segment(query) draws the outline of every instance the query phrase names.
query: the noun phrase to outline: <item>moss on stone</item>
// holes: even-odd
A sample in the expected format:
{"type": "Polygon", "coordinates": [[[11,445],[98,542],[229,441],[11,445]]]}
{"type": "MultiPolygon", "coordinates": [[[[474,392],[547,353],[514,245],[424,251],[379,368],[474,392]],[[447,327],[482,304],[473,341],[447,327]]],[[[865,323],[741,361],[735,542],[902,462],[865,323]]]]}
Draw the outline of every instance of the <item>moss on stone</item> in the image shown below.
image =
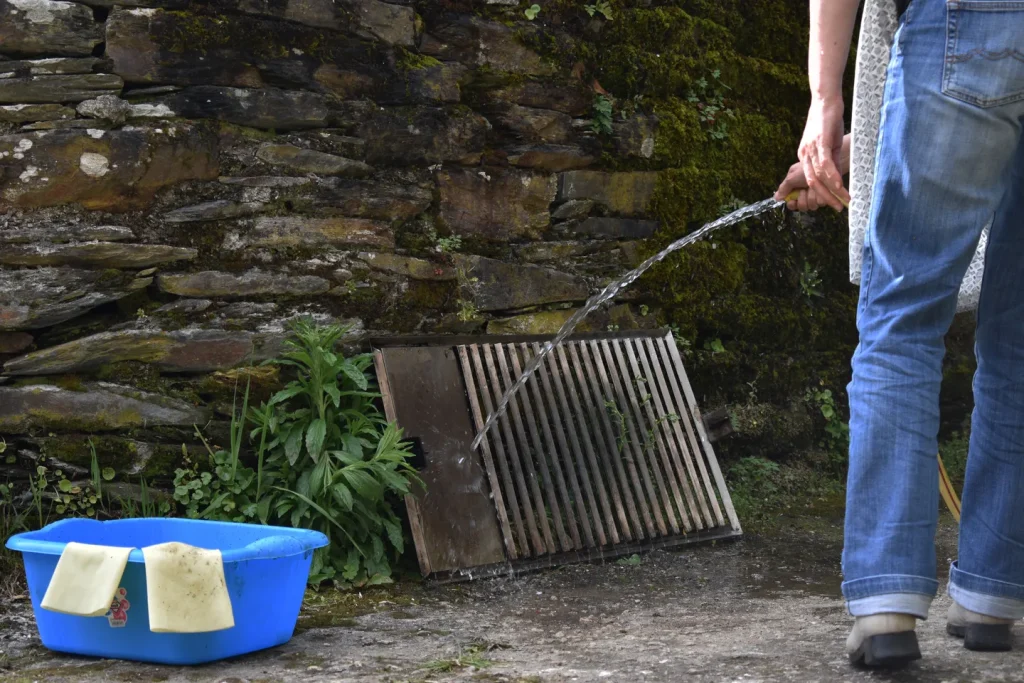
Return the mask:
{"type": "Polygon", "coordinates": [[[160,373],[157,368],[147,363],[133,362],[128,361],[108,364],[97,369],[96,374],[97,379],[114,383],[130,385],[148,391],[157,391],[162,388],[160,384],[160,373]]]}
{"type": "MultiPolygon", "coordinates": [[[[112,468],[116,475],[122,475],[139,466],[139,443],[132,440],[110,435],[87,435],[73,434],[52,436],[41,440],[40,452],[43,457],[56,459],[69,464],[85,468],[90,468],[92,455],[90,448],[90,442],[95,449],[99,466],[112,468]]],[[[170,464],[164,460],[160,462],[147,461],[145,469],[155,472],[161,471],[164,465],[170,464]]],[[[180,446],[176,451],[180,459],[180,446]]],[[[171,470],[167,469],[163,474],[169,474],[171,470]]]]}
{"type": "Polygon", "coordinates": [[[396,64],[399,69],[403,71],[421,70],[424,69],[443,66],[441,61],[433,57],[427,55],[423,55],[398,47],[396,50],[396,64]]]}

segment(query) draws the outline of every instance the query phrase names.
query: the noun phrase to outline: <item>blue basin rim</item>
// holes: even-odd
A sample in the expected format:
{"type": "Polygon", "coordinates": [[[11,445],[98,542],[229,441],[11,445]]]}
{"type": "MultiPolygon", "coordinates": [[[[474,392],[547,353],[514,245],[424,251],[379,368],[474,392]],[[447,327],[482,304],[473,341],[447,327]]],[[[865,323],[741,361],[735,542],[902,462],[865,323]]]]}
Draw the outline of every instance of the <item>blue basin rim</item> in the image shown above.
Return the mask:
{"type": "MultiPolygon", "coordinates": [[[[253,560],[282,558],[305,553],[329,545],[327,535],[311,530],[269,526],[237,524],[242,526],[266,529],[266,536],[257,539],[244,546],[221,550],[224,563],[253,560]]],[[[6,547],[13,551],[51,555],[62,555],[67,541],[46,540],[40,536],[49,535],[56,529],[69,524],[80,525],[115,525],[127,523],[138,523],[145,520],[115,520],[104,522],[79,518],[61,520],[46,526],[43,530],[14,535],[7,540],[6,547]]],[[[233,523],[211,522],[198,520],[174,519],[175,524],[224,526],[233,523]]],[[[136,548],[130,553],[129,563],[144,564],[142,549],[136,548]]],[[[207,545],[198,545],[210,549],[216,549],[207,545]]],[[[172,521],[162,518],[160,522],[172,521]]]]}

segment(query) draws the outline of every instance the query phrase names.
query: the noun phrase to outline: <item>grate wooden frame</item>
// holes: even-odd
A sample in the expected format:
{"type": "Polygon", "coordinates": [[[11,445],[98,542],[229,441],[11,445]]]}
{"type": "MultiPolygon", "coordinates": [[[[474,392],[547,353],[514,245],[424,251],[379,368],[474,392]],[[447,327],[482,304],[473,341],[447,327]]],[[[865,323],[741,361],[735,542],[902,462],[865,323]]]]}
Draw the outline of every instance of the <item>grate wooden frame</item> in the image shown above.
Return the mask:
{"type": "Polygon", "coordinates": [[[610,559],[640,551],[738,537],[742,532],[674,339],[667,330],[576,335],[558,347],[512,400],[506,415],[497,422],[476,452],[469,445],[505,391],[549,338],[537,336],[412,337],[371,340],[385,413],[423,446],[426,488],[409,494],[406,504],[421,572],[439,582],[526,571],[573,562],[610,559]]]}
{"type": "MultiPolygon", "coordinates": [[[[554,350],[532,379],[513,398],[506,414],[497,422],[480,446],[508,557],[512,561],[698,535],[739,535],[742,531],[673,337],[669,333],[659,337],[625,337],[567,341],[554,350]]],[[[461,344],[457,347],[473,419],[477,430],[525,365],[542,348],[538,342],[461,344]]]]}

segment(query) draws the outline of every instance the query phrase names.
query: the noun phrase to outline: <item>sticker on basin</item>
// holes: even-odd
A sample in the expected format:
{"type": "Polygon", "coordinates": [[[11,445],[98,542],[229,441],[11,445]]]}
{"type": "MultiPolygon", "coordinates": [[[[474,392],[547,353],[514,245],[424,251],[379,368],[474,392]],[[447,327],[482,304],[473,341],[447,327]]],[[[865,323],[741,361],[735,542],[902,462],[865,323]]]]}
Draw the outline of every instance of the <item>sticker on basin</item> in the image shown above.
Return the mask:
{"type": "Polygon", "coordinates": [[[126,599],[127,593],[126,588],[120,587],[115,594],[112,601],[110,611],[106,614],[110,627],[115,628],[121,628],[126,626],[128,617],[127,613],[130,607],[130,602],[126,599]]]}

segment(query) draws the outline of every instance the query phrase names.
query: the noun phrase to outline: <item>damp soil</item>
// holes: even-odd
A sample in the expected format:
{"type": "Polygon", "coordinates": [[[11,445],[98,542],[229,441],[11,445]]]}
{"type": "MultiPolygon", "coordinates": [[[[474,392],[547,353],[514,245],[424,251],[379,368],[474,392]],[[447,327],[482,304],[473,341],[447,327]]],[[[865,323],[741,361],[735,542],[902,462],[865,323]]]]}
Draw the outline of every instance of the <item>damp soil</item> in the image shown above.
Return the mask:
{"type": "MultiPolygon", "coordinates": [[[[27,603],[15,602],[0,618],[0,681],[211,681],[229,683],[268,681],[521,681],[738,681],[747,682],[876,681],[1021,681],[1024,677],[1024,638],[1014,654],[973,654],[944,634],[945,596],[937,600],[930,618],[918,630],[925,659],[902,673],[883,676],[851,670],[842,651],[849,624],[840,596],[841,523],[838,519],[801,517],[780,520],[772,531],[733,542],[650,554],[637,560],[565,567],[528,576],[444,586],[410,584],[360,593],[323,592],[309,595],[294,639],[283,647],[212,665],[191,668],[163,667],[49,654],[38,642],[27,603]]],[[[956,527],[946,518],[938,537],[939,566],[946,566],[956,547],[956,527]]]]}

